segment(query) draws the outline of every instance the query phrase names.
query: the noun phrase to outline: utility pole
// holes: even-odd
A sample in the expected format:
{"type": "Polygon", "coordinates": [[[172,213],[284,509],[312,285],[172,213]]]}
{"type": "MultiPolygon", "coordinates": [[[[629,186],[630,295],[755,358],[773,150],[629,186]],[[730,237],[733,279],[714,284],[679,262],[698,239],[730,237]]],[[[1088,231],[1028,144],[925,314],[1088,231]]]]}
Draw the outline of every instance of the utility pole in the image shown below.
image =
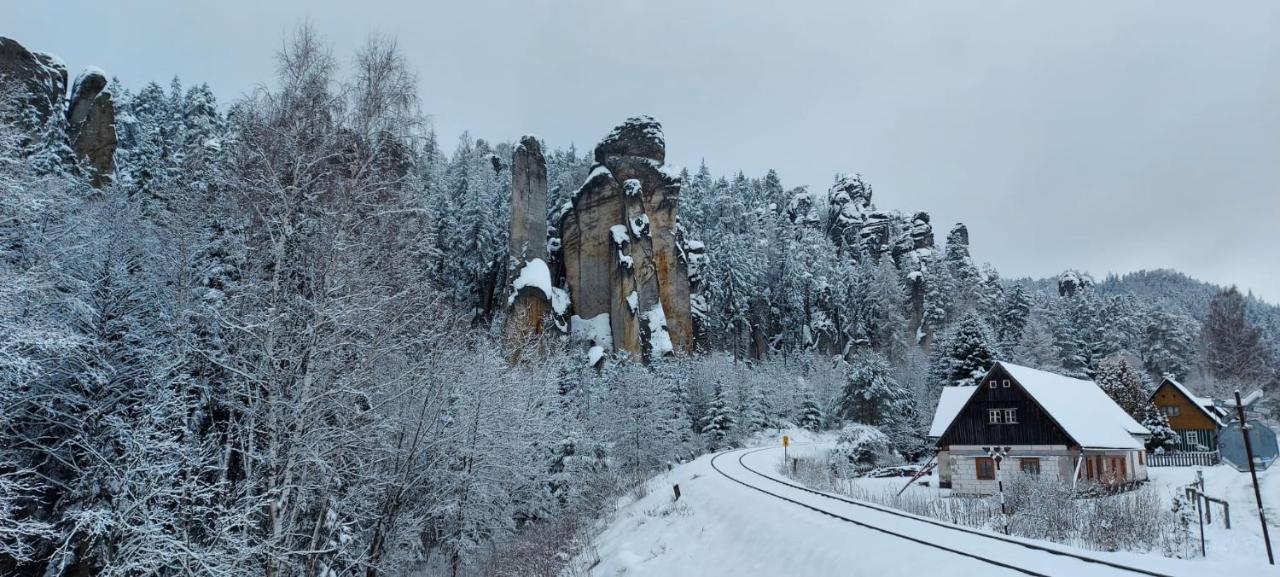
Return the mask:
{"type": "Polygon", "coordinates": [[[1271,565],[1275,565],[1274,555],[1271,544],[1259,487],[1249,431],[1239,390],[1237,389],[1234,393],[1237,411],[1241,424],[1241,430],[1246,450],[1246,455],[1249,462],[1249,468],[1252,479],[1258,513],[1269,562],[1271,565]]]}

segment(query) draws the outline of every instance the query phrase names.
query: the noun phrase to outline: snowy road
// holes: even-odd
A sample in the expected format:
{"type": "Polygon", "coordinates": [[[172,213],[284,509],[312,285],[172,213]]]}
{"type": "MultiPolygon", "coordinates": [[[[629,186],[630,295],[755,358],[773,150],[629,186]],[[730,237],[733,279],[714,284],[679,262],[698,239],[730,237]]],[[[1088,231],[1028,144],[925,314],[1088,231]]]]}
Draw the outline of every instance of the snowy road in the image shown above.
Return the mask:
{"type": "Polygon", "coordinates": [[[776,473],[782,449],[745,449],[702,457],[655,480],[648,495],[620,510],[619,516],[596,542],[600,562],[590,575],[732,576],[736,577],[794,575],[884,576],[933,574],[986,576],[1007,575],[1082,576],[1203,575],[1207,566],[1148,555],[1103,553],[963,531],[888,512],[831,499],[792,485],[776,473]],[[679,483],[684,497],[672,503],[670,485],[679,483]],[[1057,552],[1104,560],[1117,566],[1092,563],[1057,552]]]}

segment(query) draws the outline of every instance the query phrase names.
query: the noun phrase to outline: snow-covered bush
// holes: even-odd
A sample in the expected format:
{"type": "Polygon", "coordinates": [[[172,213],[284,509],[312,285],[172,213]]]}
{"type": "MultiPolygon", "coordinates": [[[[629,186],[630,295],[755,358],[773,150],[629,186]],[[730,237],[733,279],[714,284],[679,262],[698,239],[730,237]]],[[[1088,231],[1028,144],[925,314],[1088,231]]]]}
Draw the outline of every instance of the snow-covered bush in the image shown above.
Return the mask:
{"type": "Polygon", "coordinates": [[[1158,490],[1151,486],[1142,486],[1134,490],[1116,493],[1102,490],[1095,484],[1085,484],[1073,488],[1072,483],[1055,476],[1014,473],[1006,476],[1005,495],[1010,512],[1011,532],[1021,536],[1111,551],[1125,550],[1146,551],[1159,549],[1172,552],[1178,549],[1180,541],[1167,528],[1176,526],[1176,512],[1167,509],[1158,490]]]}
{"type": "Polygon", "coordinates": [[[889,438],[877,427],[856,423],[846,425],[840,432],[836,446],[831,452],[832,465],[838,474],[844,476],[856,476],[879,466],[895,462],[896,458],[889,438]]]}

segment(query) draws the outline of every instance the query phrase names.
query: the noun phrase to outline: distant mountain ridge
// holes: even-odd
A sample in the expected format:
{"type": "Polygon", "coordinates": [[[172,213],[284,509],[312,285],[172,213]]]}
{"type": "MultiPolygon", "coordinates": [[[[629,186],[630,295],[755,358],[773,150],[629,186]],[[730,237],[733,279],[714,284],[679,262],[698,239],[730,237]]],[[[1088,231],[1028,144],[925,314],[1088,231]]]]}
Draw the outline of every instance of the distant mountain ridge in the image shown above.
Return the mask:
{"type": "MultiPolygon", "coordinates": [[[[1205,320],[1209,303],[1214,295],[1227,287],[1196,279],[1178,271],[1170,269],[1152,269],[1133,272],[1120,275],[1110,274],[1102,280],[1095,282],[1095,290],[1102,295],[1132,295],[1142,300],[1160,302],[1201,322],[1205,320]]],[[[1280,305],[1272,304],[1250,293],[1246,293],[1246,305],[1250,320],[1261,329],[1267,339],[1275,346],[1280,347],[1280,305]]],[[[1012,282],[1051,293],[1056,293],[1060,277],[1036,279],[1025,278],[1012,280],[1012,282]]]]}

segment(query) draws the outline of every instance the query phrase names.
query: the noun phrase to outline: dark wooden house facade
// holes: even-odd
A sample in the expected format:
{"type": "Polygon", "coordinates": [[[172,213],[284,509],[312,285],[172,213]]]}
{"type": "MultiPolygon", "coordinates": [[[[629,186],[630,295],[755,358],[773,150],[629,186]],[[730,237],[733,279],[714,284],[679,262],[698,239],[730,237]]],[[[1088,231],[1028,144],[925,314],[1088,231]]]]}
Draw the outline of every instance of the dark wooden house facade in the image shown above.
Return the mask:
{"type": "Polygon", "coordinates": [[[1127,482],[1146,480],[1146,466],[1141,436],[1147,431],[1121,411],[1094,383],[998,362],[976,387],[948,387],[944,391],[929,435],[937,440],[939,481],[961,494],[988,494],[996,491],[997,472],[1055,475],[1066,481],[1127,482]],[[998,464],[993,454],[1005,454],[998,464]]]}

